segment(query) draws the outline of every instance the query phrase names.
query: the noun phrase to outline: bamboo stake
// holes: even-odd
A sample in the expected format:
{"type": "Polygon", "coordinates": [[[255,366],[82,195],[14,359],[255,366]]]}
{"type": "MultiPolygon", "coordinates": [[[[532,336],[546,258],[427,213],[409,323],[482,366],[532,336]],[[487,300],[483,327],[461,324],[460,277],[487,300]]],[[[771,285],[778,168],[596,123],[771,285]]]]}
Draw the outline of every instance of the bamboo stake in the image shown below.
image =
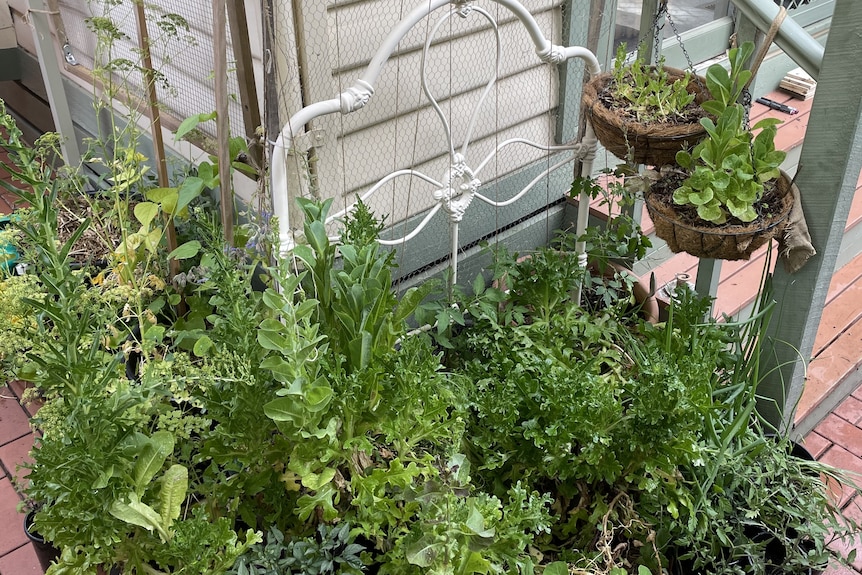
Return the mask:
{"type": "Polygon", "coordinates": [[[230,133],[228,111],[227,72],[226,5],[224,0],[213,0],[213,42],[217,133],[218,149],[218,160],[220,180],[221,213],[225,239],[228,245],[233,245],[233,197],[231,181],[231,162],[229,146],[230,133]]]}
{"type": "MultiPolygon", "coordinates": [[[[149,36],[144,6],[142,0],[135,0],[135,14],[138,36],[138,41],[142,56],[143,72],[151,125],[151,134],[159,184],[162,187],[169,187],[167,167],[164,144],[162,135],[160,114],[155,83],[155,78],[150,51],[149,36]]],[[[169,252],[174,250],[177,246],[176,232],[172,218],[170,218],[166,227],[167,240],[169,252]]],[[[172,258],[169,262],[169,269],[170,279],[180,272],[179,261],[172,258]]]]}

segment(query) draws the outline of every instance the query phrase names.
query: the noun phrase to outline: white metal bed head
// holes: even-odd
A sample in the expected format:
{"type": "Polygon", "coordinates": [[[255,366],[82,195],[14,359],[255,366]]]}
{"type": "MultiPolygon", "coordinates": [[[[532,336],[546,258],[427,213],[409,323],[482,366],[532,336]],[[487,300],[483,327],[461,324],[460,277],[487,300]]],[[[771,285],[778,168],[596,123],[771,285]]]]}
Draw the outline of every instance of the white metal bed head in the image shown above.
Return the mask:
{"type": "MultiPolygon", "coordinates": [[[[556,145],[519,138],[508,139],[498,144],[492,152],[474,163],[469,148],[479,111],[497,80],[495,73],[488,80],[470,116],[466,133],[460,146],[456,146],[450,125],[427,81],[427,55],[433,40],[444,23],[452,17],[483,17],[491,26],[495,34],[497,71],[501,56],[501,41],[497,23],[489,13],[471,0],[428,0],[422,2],[397,24],[380,46],[361,77],[350,87],[334,98],[308,105],[292,116],[275,141],[271,166],[273,209],[281,224],[280,237],[280,255],[287,254],[295,244],[294,231],[289,226],[291,205],[298,191],[299,174],[296,163],[288,161],[288,156],[305,125],[317,117],[333,113],[348,114],[363,108],[374,94],[374,86],[385,64],[393,54],[402,38],[418,23],[442,7],[449,6],[427,33],[421,60],[422,89],[443,126],[447,141],[449,164],[440,178],[436,178],[413,169],[397,170],[385,176],[359,196],[365,200],[390,181],[404,177],[419,178],[433,186],[434,205],[412,231],[397,239],[380,240],[382,245],[401,245],[417,236],[439,211],[448,215],[451,239],[450,288],[457,280],[459,226],[465,213],[475,198],[492,207],[502,207],[516,202],[551,172],[571,162],[573,158],[581,160],[581,175],[590,175],[596,147],[596,138],[588,122],[585,135],[581,141],[556,145]],[[512,197],[503,201],[495,201],[479,193],[482,171],[494,157],[504,149],[515,144],[527,145],[549,153],[569,151],[562,159],[549,166],[512,197]]],[[[596,56],[586,48],[553,45],[543,34],[534,18],[518,0],[492,0],[510,11],[526,29],[541,61],[553,65],[559,65],[572,58],[582,58],[590,75],[599,74],[600,68],[596,56]]],[[[584,194],[580,199],[576,228],[579,236],[585,231],[589,213],[589,198],[584,194]]],[[[577,245],[581,266],[587,265],[584,246],[577,245]]],[[[350,207],[330,216],[329,221],[342,216],[349,211],[350,207]]]]}

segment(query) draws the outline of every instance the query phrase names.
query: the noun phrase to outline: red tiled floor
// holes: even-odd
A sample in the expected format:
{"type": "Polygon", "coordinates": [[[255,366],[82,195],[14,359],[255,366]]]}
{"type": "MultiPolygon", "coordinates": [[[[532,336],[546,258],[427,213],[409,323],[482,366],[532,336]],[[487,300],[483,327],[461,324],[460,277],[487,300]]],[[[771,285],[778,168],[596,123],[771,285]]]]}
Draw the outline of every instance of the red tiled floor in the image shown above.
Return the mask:
{"type": "MultiPolygon", "coordinates": [[[[862,429],[861,429],[832,413],[827,416],[817,427],[817,432],[832,442],[836,444],[844,447],[855,456],[862,459],[862,429]]],[[[862,473],[862,464],[856,471],[862,473]]]]}
{"type": "Polygon", "coordinates": [[[858,575],[858,572],[851,568],[843,565],[832,565],[824,571],[822,575],[858,575]]]}
{"type": "Polygon", "coordinates": [[[2,386],[0,389],[0,445],[4,445],[26,435],[29,431],[29,416],[19,404],[17,398],[7,386],[2,386]]]}
{"type": "Polygon", "coordinates": [[[12,485],[11,481],[7,478],[1,478],[0,483],[0,523],[3,527],[0,531],[0,557],[28,543],[23,528],[24,516],[16,511],[20,500],[12,485]]]}
{"type": "MultiPolygon", "coordinates": [[[[830,547],[846,556],[851,551],[855,549],[862,549],[862,534],[858,534],[851,540],[838,540],[833,542],[830,547]]],[[[844,514],[858,523],[862,523],[862,507],[860,507],[860,501],[862,501],[862,496],[857,496],[844,508],[844,514]]],[[[852,564],[853,568],[858,571],[862,571],[862,553],[857,552],[857,556],[852,564]]]]}
{"type": "Polygon", "coordinates": [[[20,547],[5,555],[0,558],[0,575],[41,575],[43,572],[35,552],[30,544],[20,547]]]}
{"type": "Polygon", "coordinates": [[[862,401],[851,396],[846,400],[837,408],[832,412],[852,424],[859,426],[860,422],[862,422],[862,401]]]}
{"type": "Polygon", "coordinates": [[[23,437],[0,446],[0,461],[2,461],[3,468],[9,473],[14,487],[20,492],[27,486],[22,483],[29,473],[28,469],[20,468],[21,464],[30,460],[29,453],[33,446],[33,434],[29,433],[23,437]]]}
{"type": "MultiPolygon", "coordinates": [[[[818,460],[839,469],[847,470],[855,474],[862,474],[862,460],[843,447],[836,445],[832,445],[818,460]]],[[[850,486],[846,484],[840,485],[834,485],[830,484],[833,494],[838,501],[839,506],[845,506],[857,492],[850,486]]]]}
{"type": "Polygon", "coordinates": [[[27,413],[32,417],[44,403],[39,399],[29,398],[29,396],[25,402],[25,390],[33,386],[30,383],[19,380],[14,380],[8,383],[8,385],[19,400],[27,413]]]}
{"type": "Polygon", "coordinates": [[[818,433],[813,432],[805,437],[804,446],[815,459],[820,458],[824,452],[828,450],[833,445],[830,441],[818,433]]]}

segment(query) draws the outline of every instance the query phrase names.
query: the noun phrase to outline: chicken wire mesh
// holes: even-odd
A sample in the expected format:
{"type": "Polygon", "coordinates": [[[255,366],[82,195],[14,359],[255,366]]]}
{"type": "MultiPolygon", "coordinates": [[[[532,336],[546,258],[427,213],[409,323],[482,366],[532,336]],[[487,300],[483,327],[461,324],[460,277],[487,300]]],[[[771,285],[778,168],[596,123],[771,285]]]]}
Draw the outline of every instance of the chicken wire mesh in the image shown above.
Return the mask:
{"type": "MultiPolygon", "coordinates": [[[[215,107],[213,92],[214,79],[213,32],[212,4],[198,1],[164,0],[150,0],[144,4],[158,102],[165,125],[174,125],[190,116],[212,112],[215,107]]],[[[96,78],[110,81],[117,89],[126,90],[134,96],[144,98],[145,85],[141,69],[141,52],[134,3],[111,0],[60,0],[59,6],[67,42],[78,65],[94,73],[96,78]]],[[[238,98],[234,97],[229,104],[230,125],[233,133],[244,134],[242,107],[238,98]]],[[[216,131],[214,120],[199,125],[201,134],[214,138],[216,131]]],[[[235,95],[239,92],[236,74],[230,73],[227,79],[229,93],[235,95]]],[[[234,60],[232,45],[224,46],[229,63],[234,60]]],[[[211,151],[216,147],[213,143],[202,142],[203,146],[211,151]]]]}
{"type": "MultiPolygon", "coordinates": [[[[560,90],[558,68],[542,63],[524,26],[508,8],[490,0],[471,1],[472,10],[463,16],[445,17],[450,8],[457,9],[460,3],[444,6],[421,20],[404,36],[378,78],[370,102],[356,113],[323,115],[307,126],[307,135],[291,134],[297,149],[314,142],[313,151],[289,156],[302,178],[301,197],[334,198],[333,213],[347,207],[357,196],[397,170],[414,170],[438,179],[450,167],[452,150],[460,153],[466,146],[468,163],[475,167],[507,139],[517,137],[550,144],[557,140],[557,114],[560,90]]],[[[268,65],[276,90],[266,112],[282,126],[304,106],[337,97],[359,79],[392,29],[426,0],[321,0],[272,0],[267,13],[271,41],[268,65]]],[[[419,178],[398,177],[383,185],[365,202],[392,227],[403,226],[402,235],[435,202],[433,185],[419,178]]],[[[550,152],[526,146],[510,146],[482,168],[483,190],[502,200],[518,191],[502,188],[506,177],[528,166],[550,161],[550,152]]],[[[576,4],[574,18],[587,19],[589,3],[554,0],[522,0],[552,44],[561,44],[563,4],[576,4]]],[[[569,187],[552,189],[546,181],[530,191],[547,204],[560,199],[569,187]]],[[[482,204],[476,210],[494,210],[482,204]]]]}
{"type": "Polygon", "coordinates": [[[808,4],[811,0],[774,0],[777,5],[782,6],[788,9],[792,9],[808,4]]]}

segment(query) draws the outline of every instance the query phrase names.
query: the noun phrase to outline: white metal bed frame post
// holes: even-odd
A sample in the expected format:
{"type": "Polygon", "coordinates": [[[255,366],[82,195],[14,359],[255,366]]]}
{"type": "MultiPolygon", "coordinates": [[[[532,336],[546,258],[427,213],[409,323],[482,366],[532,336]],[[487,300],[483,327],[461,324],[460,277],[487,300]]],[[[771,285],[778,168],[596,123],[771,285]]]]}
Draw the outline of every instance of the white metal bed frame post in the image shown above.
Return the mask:
{"type": "MultiPolygon", "coordinates": [[[[450,10],[443,15],[427,36],[422,59],[422,75],[423,90],[444,126],[448,142],[450,165],[439,180],[412,169],[399,170],[388,175],[359,197],[364,200],[389,181],[402,176],[416,177],[435,186],[433,194],[436,203],[414,230],[399,239],[379,241],[385,245],[400,245],[415,237],[441,208],[449,216],[451,244],[449,290],[457,281],[457,268],[460,222],[474,198],[492,207],[502,207],[517,201],[552,171],[569,163],[574,158],[569,156],[549,167],[511,198],[504,201],[495,201],[479,193],[481,171],[496,154],[506,147],[515,144],[527,145],[549,152],[571,151],[576,159],[581,160],[581,176],[590,176],[597,143],[592,127],[587,122],[585,134],[581,141],[559,145],[543,144],[520,138],[506,140],[472,169],[469,163],[468,150],[478,111],[497,79],[493,77],[489,80],[471,117],[461,150],[456,149],[448,122],[426,82],[425,65],[427,54],[435,34],[446,20],[456,15],[465,18],[475,13],[489,21],[496,34],[498,63],[501,56],[499,32],[495,21],[486,11],[469,0],[428,0],[416,7],[390,32],[359,79],[350,87],[334,98],[308,105],[292,116],[274,143],[271,176],[274,212],[281,223],[279,253],[284,256],[293,246],[295,241],[290,224],[292,194],[298,190],[300,176],[295,163],[288,158],[307,123],[320,116],[334,113],[349,114],[365,106],[374,93],[374,87],[383,67],[395,51],[398,44],[412,27],[441,7],[451,5],[450,10]]],[[[492,0],[513,13],[527,30],[541,61],[558,66],[573,57],[584,59],[589,75],[601,72],[597,57],[587,48],[553,45],[544,35],[532,15],[516,0],[492,0]]],[[[576,231],[580,237],[585,231],[589,215],[589,194],[581,193],[576,231]]],[[[580,265],[585,268],[587,259],[583,242],[576,245],[580,265]]],[[[338,218],[351,209],[347,209],[329,218],[338,218]]]]}

